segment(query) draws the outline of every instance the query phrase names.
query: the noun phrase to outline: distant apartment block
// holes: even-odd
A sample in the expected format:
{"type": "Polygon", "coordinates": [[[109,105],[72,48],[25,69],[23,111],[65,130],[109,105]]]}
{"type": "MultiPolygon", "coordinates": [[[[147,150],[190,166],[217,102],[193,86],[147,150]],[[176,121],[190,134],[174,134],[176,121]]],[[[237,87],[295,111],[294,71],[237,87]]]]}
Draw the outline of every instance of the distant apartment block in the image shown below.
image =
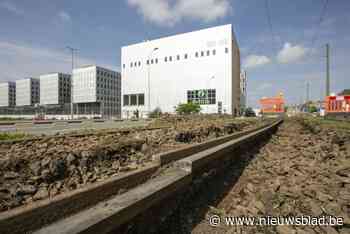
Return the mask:
{"type": "Polygon", "coordinates": [[[32,106],[40,102],[40,84],[39,79],[33,78],[26,78],[28,79],[17,80],[16,83],[16,106],[32,106]]]}
{"type": "Polygon", "coordinates": [[[50,74],[40,75],[40,105],[61,105],[66,103],[70,103],[71,87],[71,75],[67,74],[59,73],[54,73],[50,74]]]}
{"type": "Polygon", "coordinates": [[[121,117],[121,77],[120,73],[104,68],[96,66],[88,66],[79,68],[73,70],[73,96],[74,110],[75,114],[100,114],[104,117],[121,117]]]}
{"type": "Polygon", "coordinates": [[[14,82],[6,82],[4,83],[0,83],[0,107],[11,107],[16,105],[16,83],[14,82]]]}

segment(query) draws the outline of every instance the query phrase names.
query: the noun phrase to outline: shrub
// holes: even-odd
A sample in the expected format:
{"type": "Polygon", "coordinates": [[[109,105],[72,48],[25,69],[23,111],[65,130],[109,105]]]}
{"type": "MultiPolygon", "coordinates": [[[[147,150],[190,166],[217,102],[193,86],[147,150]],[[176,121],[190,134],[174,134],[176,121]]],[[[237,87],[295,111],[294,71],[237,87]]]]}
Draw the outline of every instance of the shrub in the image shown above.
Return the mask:
{"type": "Polygon", "coordinates": [[[177,113],[182,115],[183,114],[187,115],[188,114],[192,114],[199,113],[201,110],[201,108],[199,104],[190,102],[188,103],[179,104],[176,108],[176,111],[177,113]]]}
{"type": "Polygon", "coordinates": [[[246,108],[246,109],[244,113],[244,116],[249,117],[256,117],[256,115],[254,111],[251,107],[250,107],[246,108]]]}

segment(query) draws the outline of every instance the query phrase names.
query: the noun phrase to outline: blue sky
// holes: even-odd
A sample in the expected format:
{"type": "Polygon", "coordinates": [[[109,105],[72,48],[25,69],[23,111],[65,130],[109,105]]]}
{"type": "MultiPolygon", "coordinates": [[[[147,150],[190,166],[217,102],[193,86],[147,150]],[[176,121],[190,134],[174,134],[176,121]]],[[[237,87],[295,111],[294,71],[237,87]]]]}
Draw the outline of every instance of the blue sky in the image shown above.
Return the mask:
{"type": "Polygon", "coordinates": [[[53,1],[43,0],[0,0],[0,81],[13,80],[55,71],[70,72],[70,55],[64,48],[68,45],[78,48],[78,65],[97,64],[120,70],[120,46],[169,35],[186,32],[223,24],[232,23],[240,46],[242,67],[248,71],[248,104],[255,107],[259,98],[263,96],[270,96],[282,91],[290,104],[297,103],[305,99],[306,81],[311,82],[311,98],[318,99],[324,93],[325,73],[325,43],[331,43],[331,91],[337,92],[350,87],[349,73],[350,63],[348,59],[350,39],[350,0],[330,0],[321,24],[319,25],[320,16],[325,0],[269,0],[273,35],[271,34],[267,18],[264,0],[113,0],[98,1],[68,0],[53,1]],[[311,44],[315,37],[315,43],[311,44]]]}

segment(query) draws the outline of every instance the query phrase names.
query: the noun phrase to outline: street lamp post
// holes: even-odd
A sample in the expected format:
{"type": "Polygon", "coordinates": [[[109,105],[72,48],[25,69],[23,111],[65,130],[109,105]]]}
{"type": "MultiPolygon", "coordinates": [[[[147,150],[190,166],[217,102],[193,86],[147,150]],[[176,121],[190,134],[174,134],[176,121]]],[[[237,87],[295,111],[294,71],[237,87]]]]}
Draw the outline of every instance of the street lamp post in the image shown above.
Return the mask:
{"type": "Polygon", "coordinates": [[[72,47],[68,46],[66,48],[71,51],[71,57],[72,67],[71,84],[71,90],[70,94],[71,100],[70,99],[71,103],[70,108],[71,115],[71,119],[73,119],[74,115],[73,104],[73,78],[74,62],[74,52],[78,51],[79,50],[72,47]]]}
{"type": "Polygon", "coordinates": [[[151,66],[150,58],[153,53],[154,52],[160,48],[153,48],[149,55],[148,56],[147,60],[148,62],[147,66],[148,64],[148,115],[149,115],[151,111],[151,107],[150,100],[151,96],[150,81],[150,64],[151,66]]]}

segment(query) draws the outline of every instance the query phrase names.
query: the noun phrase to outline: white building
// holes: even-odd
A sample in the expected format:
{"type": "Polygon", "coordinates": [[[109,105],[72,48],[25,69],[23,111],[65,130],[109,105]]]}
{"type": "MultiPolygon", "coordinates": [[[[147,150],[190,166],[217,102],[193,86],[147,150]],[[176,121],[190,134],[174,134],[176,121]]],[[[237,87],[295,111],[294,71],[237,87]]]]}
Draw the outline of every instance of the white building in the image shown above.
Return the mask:
{"type": "Polygon", "coordinates": [[[66,103],[70,103],[70,91],[71,75],[67,74],[59,73],[54,73],[50,74],[40,75],[40,87],[41,91],[40,100],[40,105],[57,105],[66,103]]]}
{"type": "Polygon", "coordinates": [[[129,118],[137,111],[144,116],[155,108],[160,107],[162,111],[171,113],[175,111],[175,107],[180,103],[197,102],[201,104],[202,112],[209,113],[220,113],[237,114],[240,108],[240,52],[233,31],[232,25],[226,25],[183,34],[182,34],[122,47],[122,57],[121,62],[123,82],[122,92],[123,96],[123,118],[129,118]]]}
{"type": "Polygon", "coordinates": [[[99,114],[105,117],[116,117],[120,118],[121,112],[121,78],[120,73],[104,68],[96,66],[87,66],[79,68],[73,70],[73,95],[74,111],[76,115],[85,114],[99,114]]]}
{"type": "Polygon", "coordinates": [[[33,78],[26,78],[28,79],[17,80],[16,83],[16,106],[32,106],[40,102],[40,84],[39,79],[33,78]]]}
{"type": "Polygon", "coordinates": [[[246,71],[242,71],[240,77],[240,85],[241,93],[240,102],[241,108],[246,108],[247,96],[247,75],[246,71]]]}
{"type": "Polygon", "coordinates": [[[0,83],[0,107],[11,107],[16,105],[16,83],[14,82],[3,82],[5,83],[0,83]]]}

